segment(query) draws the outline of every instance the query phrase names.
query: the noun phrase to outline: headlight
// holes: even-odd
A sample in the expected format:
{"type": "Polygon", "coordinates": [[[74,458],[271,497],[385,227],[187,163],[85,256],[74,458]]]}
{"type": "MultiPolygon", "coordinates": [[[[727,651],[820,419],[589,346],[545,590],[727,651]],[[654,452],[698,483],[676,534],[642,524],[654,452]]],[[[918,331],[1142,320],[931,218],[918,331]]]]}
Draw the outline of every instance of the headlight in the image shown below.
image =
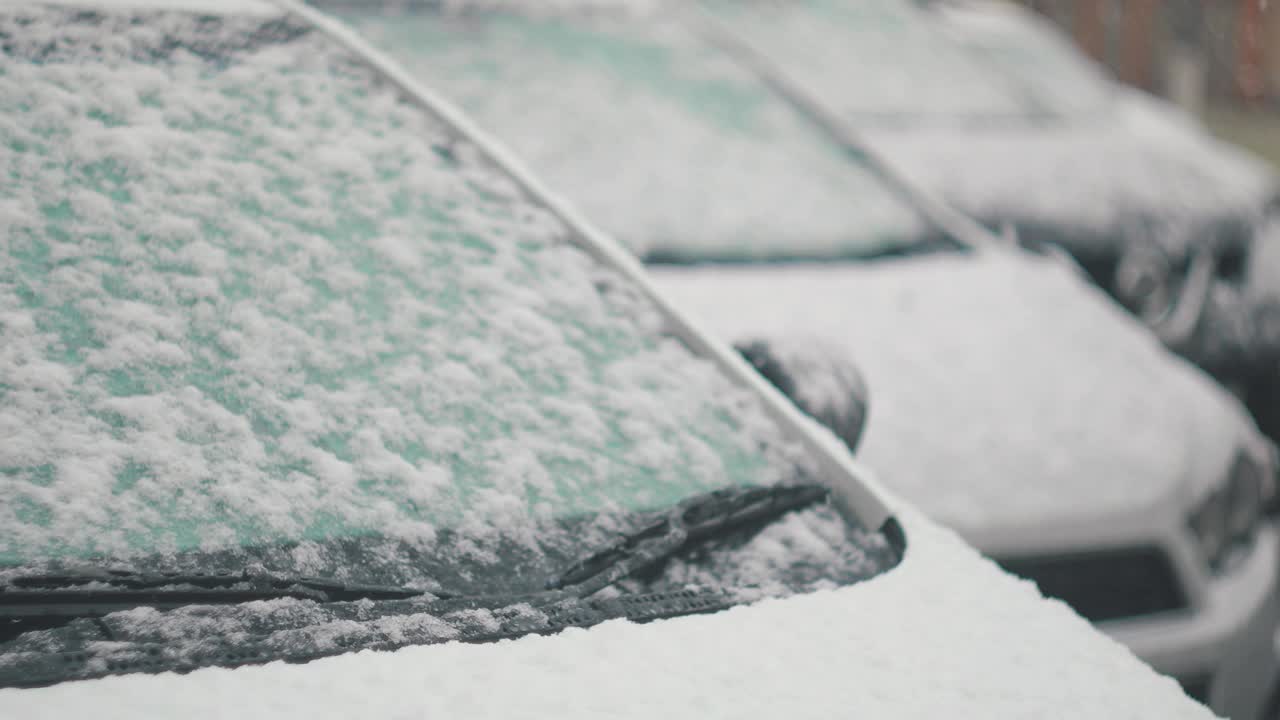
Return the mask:
{"type": "Polygon", "coordinates": [[[1225,485],[1212,492],[1189,517],[1189,526],[1196,537],[1202,552],[1211,569],[1217,572],[1225,570],[1236,551],[1251,544],[1260,519],[1267,468],[1246,451],[1237,452],[1225,485]]]}

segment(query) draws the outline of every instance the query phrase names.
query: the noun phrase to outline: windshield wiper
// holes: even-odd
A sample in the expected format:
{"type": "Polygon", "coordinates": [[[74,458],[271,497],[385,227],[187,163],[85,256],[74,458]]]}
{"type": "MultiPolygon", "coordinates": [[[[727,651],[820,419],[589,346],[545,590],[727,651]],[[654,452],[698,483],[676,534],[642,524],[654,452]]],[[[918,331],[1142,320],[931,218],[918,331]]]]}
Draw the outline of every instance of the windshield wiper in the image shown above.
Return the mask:
{"type": "Polygon", "coordinates": [[[404,599],[424,595],[425,591],[409,588],[344,583],[322,578],[243,572],[189,573],[147,572],[88,567],[69,571],[15,576],[0,584],[0,618],[67,617],[93,617],[143,606],[166,609],[195,604],[235,604],[257,600],[288,598],[308,599],[320,602],[338,602],[365,599],[404,599]]]}
{"type": "Polygon", "coordinates": [[[826,500],[830,489],[814,484],[727,488],[693,496],[657,515],[633,532],[622,535],[578,560],[547,583],[546,591],[517,596],[458,596],[403,587],[345,583],[322,578],[242,571],[201,573],[150,572],[94,567],[14,576],[0,582],[0,621],[67,620],[83,617],[98,617],[141,606],[165,610],[191,605],[230,605],[259,600],[293,598],[329,603],[362,600],[398,600],[426,596],[451,604],[481,604],[518,598],[547,601],[587,597],[602,588],[663,561],[695,545],[725,536],[752,523],[762,525],[784,514],[826,500]]]}
{"type": "Polygon", "coordinates": [[[789,512],[826,500],[831,492],[826,486],[815,484],[748,486],[722,489],[690,497],[631,532],[621,535],[580,559],[547,582],[548,590],[562,590],[582,599],[618,581],[662,562],[696,545],[721,538],[751,524],[763,525],[789,512]]]}

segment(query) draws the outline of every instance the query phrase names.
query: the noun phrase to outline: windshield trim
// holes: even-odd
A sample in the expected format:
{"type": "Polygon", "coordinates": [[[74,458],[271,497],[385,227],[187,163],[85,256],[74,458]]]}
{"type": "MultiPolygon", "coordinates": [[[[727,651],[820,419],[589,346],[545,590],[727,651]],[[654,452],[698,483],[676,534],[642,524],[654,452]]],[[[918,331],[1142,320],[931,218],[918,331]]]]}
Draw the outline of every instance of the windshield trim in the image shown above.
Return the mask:
{"type": "Polygon", "coordinates": [[[788,437],[800,443],[819,468],[818,477],[832,487],[836,508],[868,529],[890,533],[891,525],[897,525],[885,495],[834,436],[814,432],[807,417],[729,347],[702,330],[660,294],[639,261],[545,186],[507,149],[479,128],[451,103],[416,80],[392,58],[372,46],[345,24],[297,0],[273,0],[278,6],[336,42],[368,65],[377,75],[403,93],[408,101],[428,112],[473,144],[481,155],[512,180],[530,202],[542,206],[567,227],[570,242],[607,267],[633,282],[664,320],[667,331],[682,341],[690,351],[714,363],[728,378],[758,396],[764,408],[788,437]]]}

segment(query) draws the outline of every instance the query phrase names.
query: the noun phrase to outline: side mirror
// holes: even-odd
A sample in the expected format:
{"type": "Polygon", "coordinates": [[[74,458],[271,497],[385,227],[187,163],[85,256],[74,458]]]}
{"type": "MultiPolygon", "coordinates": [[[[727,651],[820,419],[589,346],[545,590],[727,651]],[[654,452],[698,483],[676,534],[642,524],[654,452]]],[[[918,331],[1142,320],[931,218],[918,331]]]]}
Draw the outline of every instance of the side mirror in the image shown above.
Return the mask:
{"type": "Polygon", "coordinates": [[[868,392],[861,373],[838,349],[814,339],[808,339],[803,342],[787,343],[754,340],[736,343],[735,348],[753,367],[804,412],[834,432],[847,446],[851,452],[856,451],[865,426],[868,409],[868,392]]]}
{"type": "Polygon", "coordinates": [[[1132,243],[1125,248],[1117,263],[1112,290],[1119,302],[1149,325],[1154,325],[1169,313],[1174,301],[1173,277],[1174,270],[1171,258],[1157,246],[1149,243],[1132,243]]]}

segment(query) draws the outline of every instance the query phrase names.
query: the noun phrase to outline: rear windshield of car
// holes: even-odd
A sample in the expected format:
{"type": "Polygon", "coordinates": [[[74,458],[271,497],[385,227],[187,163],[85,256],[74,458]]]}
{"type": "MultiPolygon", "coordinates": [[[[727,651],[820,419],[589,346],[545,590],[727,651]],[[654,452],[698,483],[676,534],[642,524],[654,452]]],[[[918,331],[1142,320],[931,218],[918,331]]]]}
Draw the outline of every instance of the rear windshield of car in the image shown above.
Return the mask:
{"type": "Polygon", "coordinates": [[[368,4],[341,3],[340,14],[424,81],[443,90],[516,151],[590,217],[646,259],[672,261],[744,261],[874,256],[922,244],[929,230],[914,210],[748,71],[686,29],[671,14],[571,2],[538,11],[464,2],[456,13],[418,3],[408,10],[393,2],[379,11],[368,4]]]}
{"type": "Polygon", "coordinates": [[[292,561],[301,571],[325,566],[324,541],[355,537],[389,537],[428,551],[485,557],[498,535],[533,545],[530,534],[559,518],[666,506],[694,492],[731,484],[768,484],[795,477],[793,453],[753,399],[663,331],[660,316],[635,287],[570,244],[565,226],[522,194],[447,127],[410,105],[337,45],[285,17],[246,17],[45,8],[0,11],[0,480],[0,566],[99,556],[119,558],[293,544],[292,561]]]}

